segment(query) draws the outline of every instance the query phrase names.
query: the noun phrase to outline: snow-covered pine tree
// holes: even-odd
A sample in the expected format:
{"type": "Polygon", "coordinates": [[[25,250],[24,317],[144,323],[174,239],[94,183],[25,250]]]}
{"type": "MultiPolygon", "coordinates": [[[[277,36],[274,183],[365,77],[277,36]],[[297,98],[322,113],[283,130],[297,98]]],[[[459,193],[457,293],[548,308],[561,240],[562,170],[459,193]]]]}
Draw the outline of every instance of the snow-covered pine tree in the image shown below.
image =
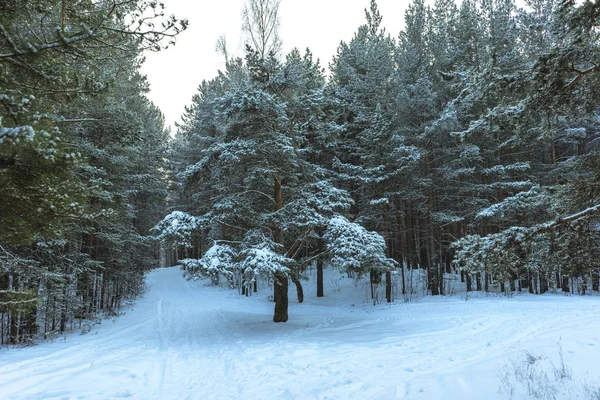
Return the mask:
{"type": "MultiPolygon", "coordinates": [[[[581,258],[581,254],[595,254],[595,242],[583,238],[594,237],[595,196],[584,193],[585,201],[572,208],[573,202],[564,199],[580,195],[575,182],[590,182],[587,167],[594,164],[594,128],[588,130],[587,126],[593,126],[598,105],[595,99],[594,85],[581,87],[581,79],[594,79],[593,63],[589,57],[598,52],[593,18],[586,24],[571,24],[590,10],[567,3],[554,8],[554,2],[531,2],[528,9],[519,12],[516,23],[521,48],[516,47],[511,53],[502,52],[492,53],[492,68],[486,79],[489,93],[494,94],[494,107],[478,122],[473,122],[469,129],[486,129],[482,141],[492,137],[497,144],[491,148],[486,158],[499,160],[494,165],[481,171],[501,178],[495,185],[502,193],[496,195],[493,204],[479,212],[479,219],[484,220],[488,230],[494,218],[502,232],[486,237],[472,236],[459,241],[459,248],[471,255],[457,254],[463,263],[474,267],[473,258],[479,257],[483,259],[497,249],[507,245],[498,255],[517,254],[520,261],[516,264],[503,255],[502,269],[509,272],[511,289],[528,287],[530,292],[544,292],[550,287],[559,287],[569,291],[568,276],[578,277],[584,281],[595,274],[589,263],[581,258]],[[510,182],[520,171],[530,182],[540,186],[523,187],[510,182]],[[565,223],[538,224],[563,215],[565,223]],[[521,225],[526,227],[505,229],[512,225],[521,225]],[[572,269],[568,265],[588,266],[572,269]]],[[[495,22],[513,18],[506,12],[493,12],[495,22]]]]}
{"type": "MultiPolygon", "coordinates": [[[[360,26],[349,43],[342,42],[330,66],[332,74],[328,92],[331,105],[328,116],[330,120],[330,135],[337,142],[332,167],[337,173],[337,179],[352,195],[356,206],[352,210],[357,222],[382,234],[388,242],[391,250],[396,230],[391,217],[397,206],[393,198],[396,184],[413,161],[414,149],[404,144],[390,127],[397,88],[394,84],[395,64],[394,56],[395,43],[382,27],[382,17],[375,1],[371,1],[369,9],[365,10],[366,23],[360,26]]],[[[370,277],[373,284],[381,281],[381,271],[374,269],[370,277]]],[[[388,299],[391,300],[391,275],[387,273],[388,299]]]]}
{"type": "Polygon", "coordinates": [[[207,103],[198,98],[195,126],[201,129],[198,133],[185,133],[190,139],[205,143],[197,154],[198,160],[180,174],[184,191],[191,189],[207,200],[204,204],[206,211],[200,216],[210,240],[231,244],[238,254],[240,269],[247,270],[239,254],[249,254],[244,259],[262,254],[267,250],[278,257],[270,257],[272,268],[254,268],[255,272],[268,275],[275,280],[276,322],[287,321],[287,281],[290,276],[297,287],[299,300],[302,300],[302,287],[299,280],[302,266],[300,249],[308,245],[312,230],[325,224],[325,215],[348,207],[350,201],[344,193],[331,186],[327,172],[312,162],[310,135],[318,124],[323,83],[322,71],[308,53],[302,58],[297,50],[290,54],[282,66],[273,61],[267,65],[250,49],[247,57],[252,79],[246,87],[231,88],[207,103]],[[258,243],[248,238],[255,236],[259,231],[264,239],[258,243]],[[280,260],[285,266],[275,267],[280,260]],[[206,196],[210,189],[210,200],[206,196]]]}
{"type": "Polygon", "coordinates": [[[0,17],[0,72],[2,109],[0,113],[0,184],[6,192],[0,208],[0,222],[8,227],[0,233],[3,256],[0,261],[0,336],[3,342],[26,342],[39,331],[46,334],[72,328],[76,321],[95,318],[102,312],[115,312],[122,298],[139,293],[143,285],[145,271],[156,262],[151,241],[147,239],[148,229],[162,212],[166,193],[160,170],[167,136],[162,127],[162,115],[143,95],[147,90],[145,79],[138,74],[140,52],[145,49],[158,49],[167,45],[187,24],[174,18],[163,19],[162,5],[144,1],[120,3],[108,8],[98,2],[63,2],[63,8],[44,0],[36,0],[3,11],[0,17]],[[162,28],[147,30],[153,22],[162,28]],[[136,13],[147,17],[137,23],[136,13]]]}

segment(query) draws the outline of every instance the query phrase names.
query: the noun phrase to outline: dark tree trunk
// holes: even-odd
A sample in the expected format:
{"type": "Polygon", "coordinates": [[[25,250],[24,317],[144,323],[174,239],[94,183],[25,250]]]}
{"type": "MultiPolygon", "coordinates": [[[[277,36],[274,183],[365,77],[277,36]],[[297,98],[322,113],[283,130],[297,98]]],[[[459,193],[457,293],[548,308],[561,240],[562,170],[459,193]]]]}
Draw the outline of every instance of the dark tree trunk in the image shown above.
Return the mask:
{"type": "Polygon", "coordinates": [[[297,293],[298,303],[303,303],[304,297],[303,288],[301,282],[295,274],[292,274],[291,278],[293,283],[295,284],[296,289],[297,293]]]}
{"type": "Polygon", "coordinates": [[[317,262],[317,297],[324,297],[323,276],[323,261],[320,259],[318,259],[317,262]]]}
{"type": "Polygon", "coordinates": [[[592,273],[592,290],[597,292],[600,291],[600,275],[597,271],[592,273]]]}
{"type": "Polygon", "coordinates": [[[69,300],[68,295],[68,290],[69,289],[65,288],[64,293],[64,298],[65,298],[61,312],[60,327],[60,331],[63,332],[66,330],[67,318],[67,313],[69,300]]]}
{"type": "Polygon", "coordinates": [[[548,281],[544,275],[540,275],[540,284],[539,293],[542,294],[546,293],[548,290],[548,281]]]}
{"type": "Polygon", "coordinates": [[[401,270],[402,284],[402,294],[405,295],[406,293],[406,289],[405,270],[404,268],[406,260],[406,265],[408,265],[408,246],[407,223],[406,225],[408,213],[406,211],[403,215],[399,214],[400,224],[400,233],[399,238],[401,242],[397,248],[401,250],[401,254],[398,259],[400,263],[401,270]]]}
{"type": "Polygon", "coordinates": [[[258,292],[257,287],[257,282],[255,279],[253,286],[254,293],[257,293],[258,292]]]}
{"type": "Polygon", "coordinates": [[[570,291],[569,286],[569,277],[565,275],[563,275],[562,280],[562,291],[564,292],[568,292],[570,291]]]}
{"type": "Polygon", "coordinates": [[[9,339],[11,344],[17,344],[18,342],[18,320],[16,317],[14,312],[13,312],[9,314],[9,339]]]}
{"type": "Polygon", "coordinates": [[[375,297],[375,286],[380,284],[382,279],[380,274],[376,273],[372,270],[370,272],[370,278],[371,294],[371,298],[374,299],[375,297]]]}
{"type": "Polygon", "coordinates": [[[438,264],[439,268],[438,267],[439,275],[439,292],[441,295],[445,295],[444,290],[444,267],[445,269],[444,264],[440,264],[442,263],[438,264]]]}
{"type": "Polygon", "coordinates": [[[401,268],[402,286],[402,294],[404,295],[407,293],[406,290],[405,271],[404,266],[404,262],[401,263],[401,268]]]}
{"type": "Polygon", "coordinates": [[[386,299],[388,303],[391,303],[392,301],[392,276],[391,271],[387,271],[386,274],[386,299]]]}
{"type": "Polygon", "coordinates": [[[501,281],[500,284],[500,290],[502,293],[506,292],[505,282],[503,281],[501,281]]]}
{"type": "Polygon", "coordinates": [[[489,292],[489,290],[490,278],[491,278],[489,273],[487,272],[485,272],[484,287],[485,292],[489,292]]]}
{"type": "Polygon", "coordinates": [[[273,321],[277,323],[280,322],[286,322],[288,319],[288,280],[284,273],[279,272],[275,274],[274,281],[274,297],[275,305],[274,312],[273,321]]]}
{"type": "Polygon", "coordinates": [[[382,278],[381,274],[373,271],[370,272],[371,276],[371,279],[374,284],[379,284],[382,282],[382,278]]]}
{"type": "Polygon", "coordinates": [[[472,280],[471,275],[470,273],[466,273],[466,288],[467,292],[471,292],[472,290],[472,280]]]}
{"type": "Polygon", "coordinates": [[[439,286],[438,276],[437,271],[432,275],[434,275],[431,280],[431,288],[432,296],[435,296],[440,295],[439,286]]]}
{"type": "MultiPolygon", "coordinates": [[[[274,322],[286,322],[288,319],[288,278],[284,273],[276,272],[274,278],[274,295],[275,307],[273,319],[274,322]]],[[[283,197],[280,176],[276,173],[274,176],[274,193],[275,207],[276,211],[281,209],[283,206],[283,197]]],[[[283,231],[279,227],[275,227],[275,241],[280,244],[284,243],[283,231]]]]}
{"type": "Polygon", "coordinates": [[[100,308],[101,310],[105,310],[105,302],[107,295],[107,291],[108,279],[107,275],[103,273],[102,275],[101,273],[102,279],[101,291],[100,296],[100,308]]]}
{"type": "Polygon", "coordinates": [[[475,276],[476,278],[476,285],[477,291],[481,291],[482,290],[481,273],[479,272],[477,272],[475,276]]]}

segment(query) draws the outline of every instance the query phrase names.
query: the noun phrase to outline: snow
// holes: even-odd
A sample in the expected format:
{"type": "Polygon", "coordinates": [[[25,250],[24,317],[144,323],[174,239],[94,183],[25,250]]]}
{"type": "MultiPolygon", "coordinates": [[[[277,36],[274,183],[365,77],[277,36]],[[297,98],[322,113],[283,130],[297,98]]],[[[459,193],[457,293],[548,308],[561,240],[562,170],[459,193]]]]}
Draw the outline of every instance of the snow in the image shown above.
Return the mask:
{"type": "Polygon", "coordinates": [[[195,231],[201,228],[202,223],[202,219],[181,211],[175,211],[165,217],[154,227],[151,229],[157,234],[156,238],[173,244],[187,247],[191,247],[191,239],[195,231]]]}
{"type": "Polygon", "coordinates": [[[500,374],[510,358],[526,350],[556,358],[559,341],[574,379],[597,379],[600,372],[600,298],[557,295],[482,296],[427,297],[408,303],[370,305],[367,283],[353,281],[332,270],[326,270],[325,298],[315,298],[314,281],[305,282],[306,303],[296,304],[294,288],[290,285],[290,321],[284,324],[271,323],[273,304],[266,299],[273,293],[266,287],[253,297],[240,297],[236,291],[207,285],[207,281],[186,281],[177,267],[153,270],[148,277],[149,291],[120,317],[105,321],[84,335],[74,334],[35,346],[0,350],[0,398],[5,399],[304,399],[505,399],[507,395],[499,394],[500,374]]]}
{"type": "MultiPolygon", "coordinates": [[[[11,128],[5,128],[0,125],[0,144],[2,144],[5,140],[14,143],[18,143],[22,137],[23,138],[28,141],[33,141],[35,134],[34,129],[30,126],[22,126],[11,128]]],[[[1,124],[1,118],[0,121],[1,124]]]]}
{"type": "Polygon", "coordinates": [[[385,257],[385,251],[386,245],[383,237],[376,232],[369,231],[357,223],[351,222],[342,216],[336,216],[329,220],[324,238],[327,243],[327,247],[332,265],[336,265],[341,271],[353,271],[361,275],[374,269],[381,271],[389,270],[393,269],[396,264],[395,260],[385,257]]]}

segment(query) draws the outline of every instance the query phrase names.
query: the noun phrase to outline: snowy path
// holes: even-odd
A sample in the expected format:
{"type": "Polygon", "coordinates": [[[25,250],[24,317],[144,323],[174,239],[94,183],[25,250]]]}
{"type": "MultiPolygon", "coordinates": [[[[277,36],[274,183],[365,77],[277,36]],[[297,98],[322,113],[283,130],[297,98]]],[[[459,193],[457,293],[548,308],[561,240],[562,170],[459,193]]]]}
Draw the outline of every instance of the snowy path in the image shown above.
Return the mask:
{"type": "Polygon", "coordinates": [[[322,299],[315,299],[312,284],[306,283],[307,303],[299,305],[293,301],[294,291],[290,290],[290,322],[275,325],[271,321],[272,304],[265,300],[266,292],[251,298],[244,298],[231,291],[184,280],[177,268],[155,270],[148,276],[149,291],[122,317],[104,322],[86,335],[72,334],[67,339],[28,348],[0,351],[0,399],[348,399],[502,399],[497,392],[500,383],[499,372],[509,357],[525,349],[555,357],[560,340],[567,360],[575,375],[598,380],[600,375],[600,297],[521,296],[511,299],[494,297],[463,301],[459,297],[440,299],[429,298],[413,303],[373,306],[341,298],[339,292],[322,299]]]}

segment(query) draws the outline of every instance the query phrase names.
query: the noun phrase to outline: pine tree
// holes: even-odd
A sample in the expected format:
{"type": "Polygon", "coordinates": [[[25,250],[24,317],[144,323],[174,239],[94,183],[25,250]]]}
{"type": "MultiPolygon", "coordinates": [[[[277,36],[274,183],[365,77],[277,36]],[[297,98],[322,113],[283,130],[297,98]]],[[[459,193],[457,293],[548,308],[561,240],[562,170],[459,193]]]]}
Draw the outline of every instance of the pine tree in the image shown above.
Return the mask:
{"type": "Polygon", "coordinates": [[[27,342],[39,332],[48,335],[64,331],[104,313],[114,313],[123,298],[139,294],[143,286],[144,272],[157,262],[148,230],[163,213],[166,191],[162,181],[162,157],[167,138],[161,113],[144,97],[148,85],[139,74],[138,55],[145,49],[157,50],[168,45],[188,23],[174,18],[163,19],[162,4],[141,1],[120,3],[108,8],[93,2],[63,2],[63,8],[42,0],[7,9],[0,16],[0,96],[3,107],[0,113],[0,184],[7,192],[0,208],[0,222],[8,227],[0,233],[0,298],[1,342],[27,342]],[[131,24],[141,14],[147,16],[139,23],[131,24]],[[151,27],[162,20],[161,29],[151,27]]]}

